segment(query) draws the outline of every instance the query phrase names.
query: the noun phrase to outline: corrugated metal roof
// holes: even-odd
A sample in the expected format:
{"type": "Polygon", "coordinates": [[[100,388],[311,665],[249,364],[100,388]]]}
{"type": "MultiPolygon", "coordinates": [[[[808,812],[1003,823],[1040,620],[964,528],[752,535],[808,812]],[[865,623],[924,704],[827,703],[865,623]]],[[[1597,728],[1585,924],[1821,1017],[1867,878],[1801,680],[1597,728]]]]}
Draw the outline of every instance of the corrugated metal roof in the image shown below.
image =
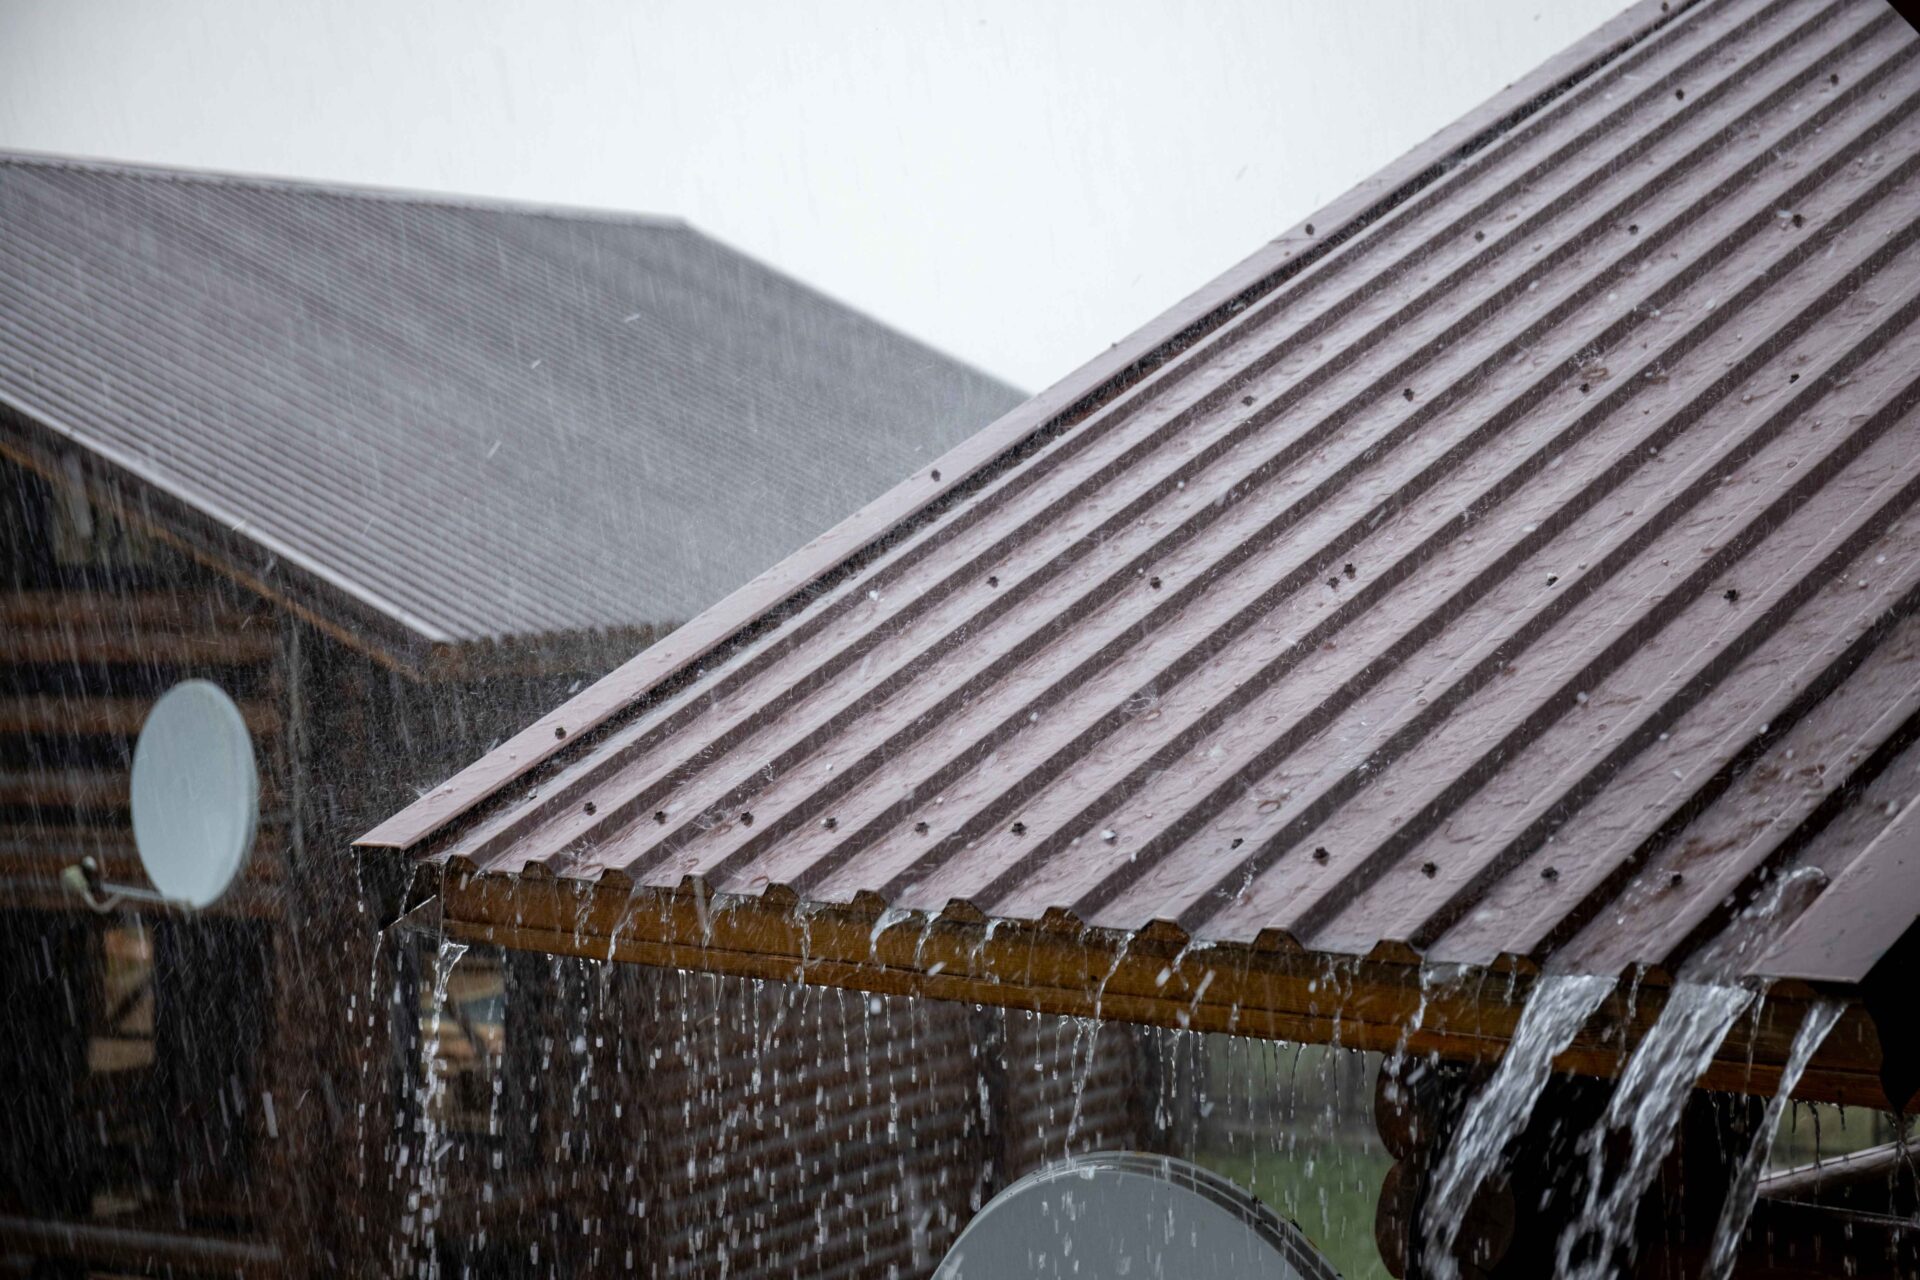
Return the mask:
{"type": "Polygon", "coordinates": [[[676,622],[692,615],[1018,401],[1012,390],[674,221],[0,154],[0,399],[432,642],[457,642],[676,622]]]}
{"type": "MultiPolygon", "coordinates": [[[[1920,40],[1879,0],[1641,7],[1483,113],[1252,261],[1135,345],[1133,382],[1094,368],[940,465],[967,478],[933,502],[905,487],[826,544],[614,674],[367,837],[496,879],[531,874],[819,904],[866,902],[947,919],[1073,920],[1105,929],[1329,955],[1408,954],[1472,965],[1548,960],[1601,971],[1677,964],[1785,871],[1846,879],[1883,826],[1920,791],[1920,328],[1920,40]]],[[[1856,982],[1920,909],[1920,884],[1904,876],[1877,938],[1837,978],[1856,982]]],[[[779,945],[818,956],[805,927],[779,945]]]]}

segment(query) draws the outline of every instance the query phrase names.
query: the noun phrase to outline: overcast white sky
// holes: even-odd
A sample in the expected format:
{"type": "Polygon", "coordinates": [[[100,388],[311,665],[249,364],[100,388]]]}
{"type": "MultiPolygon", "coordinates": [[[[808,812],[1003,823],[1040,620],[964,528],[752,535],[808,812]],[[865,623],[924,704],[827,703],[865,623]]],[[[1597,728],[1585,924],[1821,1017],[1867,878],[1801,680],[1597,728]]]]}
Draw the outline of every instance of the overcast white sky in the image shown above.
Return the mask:
{"type": "Polygon", "coordinates": [[[1040,389],[1622,8],[1626,0],[994,0],[721,3],[710,0],[0,0],[0,146],[673,214],[1028,390],[1040,389]]]}

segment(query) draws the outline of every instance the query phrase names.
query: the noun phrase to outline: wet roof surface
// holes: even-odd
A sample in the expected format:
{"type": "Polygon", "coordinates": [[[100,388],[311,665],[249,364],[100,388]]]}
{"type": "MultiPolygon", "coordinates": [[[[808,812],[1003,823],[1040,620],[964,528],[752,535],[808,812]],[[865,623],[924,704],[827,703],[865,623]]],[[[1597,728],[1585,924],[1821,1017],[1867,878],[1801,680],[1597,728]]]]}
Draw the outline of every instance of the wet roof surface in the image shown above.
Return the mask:
{"type": "Polygon", "coordinates": [[[675,622],[691,616],[1019,401],[1012,390],[674,221],[0,154],[0,399],[430,640],[455,642],[675,622]]]}
{"type": "MultiPolygon", "coordinates": [[[[1162,321],[1128,385],[1068,381],[824,541],[531,728],[367,838],[507,874],[528,869],[756,895],[781,885],[819,903],[875,894],[894,907],[1034,919],[1054,909],[1117,931],[1170,920],[1198,939],[1247,942],[1279,930],[1313,951],[1360,954],[1402,942],[1437,960],[1485,964],[1512,952],[1598,970],[1677,962],[1787,868],[1846,884],[1920,785],[1920,222],[1920,41],[1885,3],[1784,0],[1656,12],[1565,81],[1408,182],[1392,172],[1203,295],[1233,300],[1193,330],[1194,307],[1162,321]]],[[[1856,982],[1920,909],[1920,882],[1906,874],[1839,968],[1804,976],[1856,982]]]]}

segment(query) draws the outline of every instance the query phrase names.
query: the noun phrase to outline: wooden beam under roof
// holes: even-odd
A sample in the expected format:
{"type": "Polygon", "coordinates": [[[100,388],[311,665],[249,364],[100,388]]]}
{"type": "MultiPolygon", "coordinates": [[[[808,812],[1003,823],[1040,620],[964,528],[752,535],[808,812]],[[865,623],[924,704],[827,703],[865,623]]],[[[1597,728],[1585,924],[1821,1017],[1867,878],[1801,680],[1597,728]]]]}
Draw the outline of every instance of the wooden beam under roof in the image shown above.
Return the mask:
{"type": "MultiPolygon", "coordinates": [[[[1035,922],[992,921],[954,911],[939,916],[885,911],[877,901],[803,908],[785,895],[718,897],[692,886],[672,891],[635,887],[615,876],[593,883],[538,877],[487,876],[458,867],[433,884],[415,887],[415,899],[437,892],[445,933],[463,942],[773,980],[1002,1006],[1062,1016],[1107,1018],[1152,1025],[1485,1062],[1501,1056],[1540,974],[1524,960],[1436,975],[1409,953],[1347,958],[1308,952],[1275,935],[1253,946],[1195,944],[1174,925],[1157,924],[1132,936],[1088,928],[1062,915],[1035,922]]],[[[1756,1016],[1743,1016],[1698,1084],[1704,1088],[1759,1094],[1776,1091],[1792,1039],[1817,991],[1804,983],[1781,983],[1768,992],[1756,1016]]],[[[1890,1109],[1913,1100],[1886,1097],[1880,1036],[1862,1001],[1849,995],[1847,1012],[1815,1056],[1794,1095],[1807,1100],[1890,1109]]],[[[1672,978],[1651,972],[1623,983],[1555,1065],[1567,1073],[1614,1076],[1663,1010],[1672,978]]]]}

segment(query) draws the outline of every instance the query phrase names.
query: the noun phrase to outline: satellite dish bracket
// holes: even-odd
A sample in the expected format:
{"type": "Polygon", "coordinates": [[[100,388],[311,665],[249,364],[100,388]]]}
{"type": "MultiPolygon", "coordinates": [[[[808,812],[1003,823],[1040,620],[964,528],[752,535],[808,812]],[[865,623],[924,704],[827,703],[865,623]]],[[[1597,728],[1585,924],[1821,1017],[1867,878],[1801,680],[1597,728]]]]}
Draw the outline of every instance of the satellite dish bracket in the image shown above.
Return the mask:
{"type": "Polygon", "coordinates": [[[113,913],[124,901],[171,905],[171,900],[156,892],[135,886],[107,883],[101,875],[97,861],[90,854],[62,871],[60,878],[63,885],[78,897],[93,911],[103,915],[113,913]]]}

